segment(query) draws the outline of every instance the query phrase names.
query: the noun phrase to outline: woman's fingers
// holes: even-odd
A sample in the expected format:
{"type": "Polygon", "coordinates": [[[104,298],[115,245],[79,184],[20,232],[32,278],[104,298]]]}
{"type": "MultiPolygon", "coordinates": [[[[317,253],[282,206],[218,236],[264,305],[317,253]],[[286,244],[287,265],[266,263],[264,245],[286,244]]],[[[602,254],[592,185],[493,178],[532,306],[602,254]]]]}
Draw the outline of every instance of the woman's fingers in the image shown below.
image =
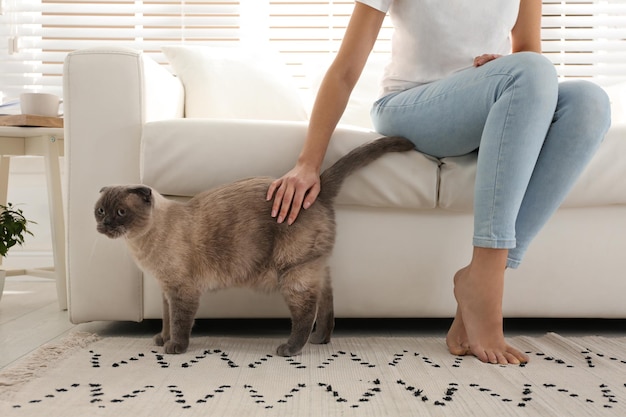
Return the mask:
{"type": "Polygon", "coordinates": [[[272,182],[268,188],[266,195],[266,201],[273,200],[271,212],[271,216],[277,219],[277,223],[282,223],[286,220],[289,225],[293,224],[296,220],[302,208],[307,209],[314,203],[320,191],[319,173],[301,171],[294,173],[289,173],[282,177],[272,182]]]}
{"type": "Polygon", "coordinates": [[[266,200],[268,201],[274,198],[271,213],[271,217],[277,217],[279,211],[281,206],[282,198],[283,200],[284,191],[282,186],[283,182],[281,178],[271,183],[266,196],[266,200]]]}
{"type": "Polygon", "coordinates": [[[481,66],[485,64],[490,61],[494,60],[502,56],[503,55],[497,54],[484,54],[474,58],[474,66],[477,67],[481,66]]]}
{"type": "Polygon", "coordinates": [[[284,182],[282,186],[279,188],[279,192],[275,199],[274,206],[279,205],[279,209],[277,217],[277,223],[283,223],[288,214],[290,209],[294,204],[293,200],[295,192],[293,186],[288,182],[284,182]]]}

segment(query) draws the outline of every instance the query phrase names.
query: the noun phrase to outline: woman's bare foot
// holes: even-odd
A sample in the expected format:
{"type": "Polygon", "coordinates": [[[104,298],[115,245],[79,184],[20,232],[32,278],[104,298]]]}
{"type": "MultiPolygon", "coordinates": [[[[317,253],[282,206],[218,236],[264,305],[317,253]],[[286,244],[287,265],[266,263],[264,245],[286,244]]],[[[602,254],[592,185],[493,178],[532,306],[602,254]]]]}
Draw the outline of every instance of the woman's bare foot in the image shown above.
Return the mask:
{"type": "MultiPolygon", "coordinates": [[[[471,353],[467,334],[463,320],[460,308],[457,306],[456,314],[452,324],[447,334],[446,343],[451,354],[459,356],[464,356],[471,353]]],[[[454,281],[460,280],[467,270],[468,266],[455,273],[454,281]]]]}
{"type": "Polygon", "coordinates": [[[447,341],[450,352],[457,355],[471,353],[483,362],[503,364],[517,364],[529,361],[527,355],[508,345],[505,341],[503,331],[502,302],[507,251],[499,249],[475,248],[473,259],[469,266],[459,271],[455,276],[455,283],[454,292],[458,305],[456,316],[448,334],[447,341]]]}
{"type": "Polygon", "coordinates": [[[466,330],[465,329],[460,310],[457,306],[457,311],[455,317],[446,337],[446,342],[449,352],[454,355],[463,356],[471,354],[466,330]]]}

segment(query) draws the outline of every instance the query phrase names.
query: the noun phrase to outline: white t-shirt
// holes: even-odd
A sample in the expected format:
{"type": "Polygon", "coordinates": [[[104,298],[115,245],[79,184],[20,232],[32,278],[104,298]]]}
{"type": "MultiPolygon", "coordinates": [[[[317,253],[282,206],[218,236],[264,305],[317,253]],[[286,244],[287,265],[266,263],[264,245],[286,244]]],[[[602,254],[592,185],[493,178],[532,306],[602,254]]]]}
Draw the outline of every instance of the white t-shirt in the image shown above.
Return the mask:
{"type": "Polygon", "coordinates": [[[381,86],[384,95],[391,92],[403,90],[441,79],[453,73],[472,66],[474,57],[484,54],[509,54],[511,50],[510,33],[517,19],[520,0],[356,0],[383,12],[389,12],[394,28],[392,40],[391,63],[386,67],[381,86]]]}

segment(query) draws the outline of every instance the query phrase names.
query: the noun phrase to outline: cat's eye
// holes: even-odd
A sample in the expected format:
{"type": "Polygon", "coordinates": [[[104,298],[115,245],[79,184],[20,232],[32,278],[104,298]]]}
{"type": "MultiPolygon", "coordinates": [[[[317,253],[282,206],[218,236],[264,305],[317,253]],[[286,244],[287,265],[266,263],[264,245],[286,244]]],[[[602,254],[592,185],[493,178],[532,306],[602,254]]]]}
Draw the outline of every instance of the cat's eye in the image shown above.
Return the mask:
{"type": "Polygon", "coordinates": [[[104,216],[105,212],[105,211],[102,207],[98,207],[97,210],[97,214],[101,216],[104,216]]]}
{"type": "Polygon", "coordinates": [[[126,210],[121,208],[117,210],[117,215],[121,217],[125,216],[126,214],[126,210]]]}

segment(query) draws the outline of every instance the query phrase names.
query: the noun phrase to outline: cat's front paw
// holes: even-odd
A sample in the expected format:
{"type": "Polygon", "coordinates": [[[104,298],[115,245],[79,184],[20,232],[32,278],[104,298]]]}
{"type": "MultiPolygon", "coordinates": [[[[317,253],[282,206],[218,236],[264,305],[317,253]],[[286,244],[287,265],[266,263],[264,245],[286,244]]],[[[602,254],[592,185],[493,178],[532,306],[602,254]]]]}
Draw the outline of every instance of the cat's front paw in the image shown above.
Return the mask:
{"type": "Polygon", "coordinates": [[[287,343],[280,345],[277,349],[277,355],[281,356],[286,357],[294,356],[300,354],[302,350],[302,348],[295,348],[287,343]]]}
{"type": "Polygon", "coordinates": [[[170,338],[165,338],[162,334],[161,332],[153,337],[153,342],[154,340],[155,345],[160,346],[164,346],[165,344],[169,339],[170,338]]]}
{"type": "Polygon", "coordinates": [[[170,340],[166,342],[165,341],[164,348],[165,353],[170,354],[181,354],[186,352],[188,347],[189,343],[188,341],[184,342],[177,342],[170,340]]]}

